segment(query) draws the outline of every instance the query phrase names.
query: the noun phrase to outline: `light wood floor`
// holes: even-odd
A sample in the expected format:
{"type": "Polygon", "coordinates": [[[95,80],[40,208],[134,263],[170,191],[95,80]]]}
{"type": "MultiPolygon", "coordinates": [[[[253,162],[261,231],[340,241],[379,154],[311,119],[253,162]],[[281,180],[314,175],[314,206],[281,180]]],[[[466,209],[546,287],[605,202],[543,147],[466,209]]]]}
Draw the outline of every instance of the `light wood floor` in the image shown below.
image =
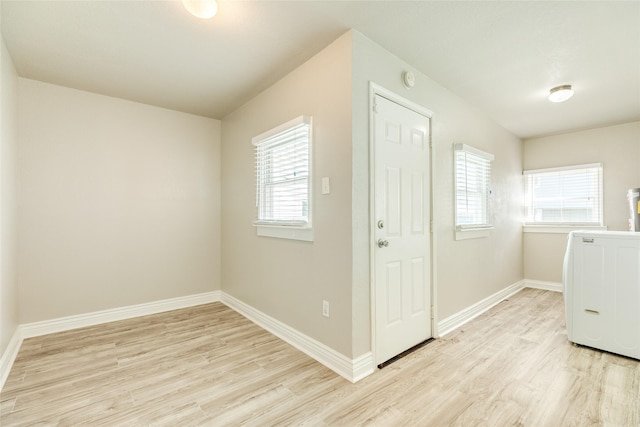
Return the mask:
{"type": "Polygon", "coordinates": [[[566,339],[562,294],[527,288],[461,328],[353,385],[220,303],[216,303],[25,340],[0,397],[0,426],[55,425],[111,426],[154,425],[269,426],[275,425],[484,426],[585,426],[597,425],[640,426],[640,365],[638,361],[570,344],[566,339]]]}

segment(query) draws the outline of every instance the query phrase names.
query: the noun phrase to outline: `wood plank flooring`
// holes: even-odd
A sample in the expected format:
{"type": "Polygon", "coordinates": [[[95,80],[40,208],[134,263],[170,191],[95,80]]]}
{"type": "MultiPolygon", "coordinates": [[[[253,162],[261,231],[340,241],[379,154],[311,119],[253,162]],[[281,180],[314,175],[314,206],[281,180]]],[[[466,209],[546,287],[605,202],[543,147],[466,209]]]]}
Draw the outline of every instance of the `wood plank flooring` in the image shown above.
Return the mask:
{"type": "Polygon", "coordinates": [[[638,361],[570,344],[566,337],[562,294],[527,288],[471,322],[353,385],[220,303],[206,305],[55,334],[25,340],[0,397],[0,426],[60,425],[105,426],[165,425],[170,426],[278,426],[282,425],[345,426],[373,425],[381,426],[640,426],[640,365],[638,361]]]}

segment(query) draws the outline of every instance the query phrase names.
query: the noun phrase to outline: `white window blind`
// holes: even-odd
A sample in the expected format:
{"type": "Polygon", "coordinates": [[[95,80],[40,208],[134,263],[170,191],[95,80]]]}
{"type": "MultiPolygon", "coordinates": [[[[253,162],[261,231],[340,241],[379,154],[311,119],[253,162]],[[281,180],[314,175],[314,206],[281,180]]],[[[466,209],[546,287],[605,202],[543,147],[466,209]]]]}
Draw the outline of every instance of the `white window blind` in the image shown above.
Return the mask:
{"type": "Polygon", "coordinates": [[[257,218],[254,224],[263,225],[309,227],[311,222],[310,211],[310,174],[311,118],[306,116],[302,116],[252,139],[255,147],[256,189],[257,218]]]}
{"type": "Polygon", "coordinates": [[[494,159],[493,155],[464,144],[454,144],[455,192],[455,223],[457,230],[491,227],[489,216],[489,205],[488,198],[490,190],[491,170],[491,164],[494,159]]]}
{"type": "Polygon", "coordinates": [[[558,168],[524,171],[525,183],[525,225],[577,225],[602,226],[602,164],[594,164],[580,165],[558,168]]]}

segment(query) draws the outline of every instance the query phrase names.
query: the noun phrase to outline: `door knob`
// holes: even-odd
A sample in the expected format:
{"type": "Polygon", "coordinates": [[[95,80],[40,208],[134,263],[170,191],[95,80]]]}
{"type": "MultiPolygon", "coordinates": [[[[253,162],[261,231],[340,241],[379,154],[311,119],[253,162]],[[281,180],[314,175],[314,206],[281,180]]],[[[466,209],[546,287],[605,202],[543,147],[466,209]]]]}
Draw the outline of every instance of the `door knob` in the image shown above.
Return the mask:
{"type": "Polygon", "coordinates": [[[386,247],[390,244],[389,243],[387,240],[379,239],[377,242],[379,248],[386,247]]]}

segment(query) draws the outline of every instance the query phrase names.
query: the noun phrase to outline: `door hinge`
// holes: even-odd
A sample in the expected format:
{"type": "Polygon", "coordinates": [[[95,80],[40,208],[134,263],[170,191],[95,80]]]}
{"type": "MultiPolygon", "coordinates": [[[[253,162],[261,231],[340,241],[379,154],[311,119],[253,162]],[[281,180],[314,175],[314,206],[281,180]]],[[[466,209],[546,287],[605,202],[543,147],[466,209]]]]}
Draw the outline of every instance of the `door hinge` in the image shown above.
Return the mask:
{"type": "Polygon", "coordinates": [[[430,232],[433,233],[433,222],[434,221],[430,220],[430,232]]]}
{"type": "Polygon", "coordinates": [[[375,96],[373,99],[373,104],[372,108],[373,112],[378,113],[379,111],[379,109],[377,99],[375,96]]]}

